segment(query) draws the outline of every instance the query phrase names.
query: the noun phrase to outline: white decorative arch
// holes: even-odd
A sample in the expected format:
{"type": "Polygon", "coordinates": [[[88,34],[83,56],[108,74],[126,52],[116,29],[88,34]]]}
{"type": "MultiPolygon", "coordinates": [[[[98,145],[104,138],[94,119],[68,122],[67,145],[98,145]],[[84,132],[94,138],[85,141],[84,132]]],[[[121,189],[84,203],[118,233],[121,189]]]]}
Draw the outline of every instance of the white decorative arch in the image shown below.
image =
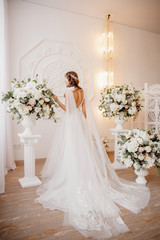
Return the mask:
{"type": "Polygon", "coordinates": [[[151,129],[152,127],[153,132],[160,134],[160,84],[157,84],[151,85],[149,88],[147,83],[145,83],[145,127],[149,129],[151,129]]]}
{"type": "Polygon", "coordinates": [[[61,98],[64,94],[65,85],[64,80],[64,76],[67,71],[75,71],[79,74],[80,85],[85,89],[90,100],[94,97],[94,68],[88,60],[80,50],[74,43],[60,42],[53,41],[49,40],[43,40],[35,46],[23,56],[20,60],[20,79],[26,79],[29,77],[34,77],[37,73],[39,79],[46,79],[48,83],[48,86],[53,88],[56,95],[60,96],[61,98]]]}

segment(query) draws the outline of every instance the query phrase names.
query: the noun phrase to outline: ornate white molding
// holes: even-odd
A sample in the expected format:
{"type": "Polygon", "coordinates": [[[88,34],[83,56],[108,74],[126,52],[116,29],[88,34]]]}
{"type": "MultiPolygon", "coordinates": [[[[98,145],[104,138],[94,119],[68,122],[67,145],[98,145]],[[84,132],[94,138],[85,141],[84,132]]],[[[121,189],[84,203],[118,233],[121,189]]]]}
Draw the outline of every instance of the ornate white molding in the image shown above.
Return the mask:
{"type": "Polygon", "coordinates": [[[60,42],[53,41],[49,40],[43,40],[35,46],[23,56],[20,60],[20,79],[26,79],[29,77],[34,77],[37,73],[40,79],[46,79],[48,83],[48,86],[54,89],[56,95],[60,96],[64,96],[64,87],[65,89],[64,77],[65,73],[72,70],[77,72],[79,76],[80,81],[80,85],[85,89],[88,94],[90,101],[94,95],[94,80],[93,78],[94,74],[94,70],[92,65],[80,50],[74,43],[60,42]]]}
{"type": "Polygon", "coordinates": [[[145,127],[149,129],[153,128],[153,132],[160,134],[160,84],[157,84],[151,85],[149,88],[147,83],[145,83],[145,127]]]}

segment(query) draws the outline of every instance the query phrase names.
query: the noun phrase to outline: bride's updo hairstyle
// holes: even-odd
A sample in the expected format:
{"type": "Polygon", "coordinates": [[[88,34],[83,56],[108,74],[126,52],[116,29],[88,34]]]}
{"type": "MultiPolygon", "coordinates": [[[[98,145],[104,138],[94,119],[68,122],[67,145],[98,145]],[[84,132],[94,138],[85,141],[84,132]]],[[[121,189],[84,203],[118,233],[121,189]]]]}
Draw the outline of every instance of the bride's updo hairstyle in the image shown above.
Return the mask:
{"type": "Polygon", "coordinates": [[[65,76],[68,80],[69,82],[69,87],[71,87],[75,86],[75,87],[80,89],[82,88],[78,85],[79,83],[78,74],[77,73],[73,71],[70,71],[66,73],[65,76]]]}

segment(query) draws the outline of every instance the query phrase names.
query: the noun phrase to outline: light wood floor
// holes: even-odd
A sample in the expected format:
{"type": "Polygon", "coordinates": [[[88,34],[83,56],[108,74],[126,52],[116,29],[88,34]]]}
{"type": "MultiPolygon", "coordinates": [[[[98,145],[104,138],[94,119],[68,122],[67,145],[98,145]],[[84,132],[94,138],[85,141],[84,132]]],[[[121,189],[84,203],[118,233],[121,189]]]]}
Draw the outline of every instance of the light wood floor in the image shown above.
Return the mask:
{"type": "MultiPolygon", "coordinates": [[[[36,192],[37,187],[33,187],[22,189],[17,179],[23,177],[23,162],[17,162],[17,167],[15,171],[10,171],[6,176],[6,193],[0,195],[0,239],[7,240],[31,240],[35,239],[54,240],[84,240],[85,238],[78,232],[74,228],[63,226],[63,213],[60,211],[52,211],[48,209],[44,209],[41,204],[34,203],[34,200],[37,196],[36,192]]],[[[122,216],[131,231],[110,239],[115,240],[160,240],[160,176],[158,177],[155,169],[149,169],[149,175],[145,178],[149,181],[147,185],[151,191],[151,199],[148,206],[139,214],[134,214],[121,207],[122,216]]],[[[118,175],[126,179],[134,181],[136,177],[131,168],[117,171],[118,175]]],[[[39,173],[44,163],[44,160],[38,160],[36,163],[36,175],[39,176],[39,173]]],[[[113,162],[113,153],[109,153],[111,159],[113,162]]]]}

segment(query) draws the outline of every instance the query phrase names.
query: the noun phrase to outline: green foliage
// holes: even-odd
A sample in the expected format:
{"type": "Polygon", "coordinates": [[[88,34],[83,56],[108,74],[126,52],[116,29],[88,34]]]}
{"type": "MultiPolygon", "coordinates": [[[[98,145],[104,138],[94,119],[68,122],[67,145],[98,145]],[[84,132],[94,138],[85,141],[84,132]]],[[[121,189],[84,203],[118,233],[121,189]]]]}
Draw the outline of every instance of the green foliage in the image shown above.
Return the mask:
{"type": "Polygon", "coordinates": [[[136,116],[138,111],[139,112],[143,106],[142,105],[141,93],[140,91],[135,89],[131,84],[129,85],[123,84],[123,85],[110,88],[109,89],[105,88],[101,91],[101,96],[99,108],[102,112],[102,116],[111,118],[112,117],[118,115],[123,112],[124,113],[124,117],[129,117],[134,116],[134,119],[136,116]]]}
{"type": "Polygon", "coordinates": [[[56,121],[54,108],[58,108],[59,107],[55,100],[53,98],[54,94],[52,89],[47,88],[47,83],[45,79],[43,79],[41,83],[38,79],[38,74],[36,74],[36,78],[33,79],[29,78],[25,81],[25,80],[18,81],[15,77],[11,80],[10,81],[12,89],[8,92],[6,93],[2,93],[2,97],[1,99],[2,103],[4,102],[8,102],[8,105],[7,112],[11,114],[13,119],[17,118],[18,122],[19,123],[22,119],[24,114],[28,116],[34,113],[36,113],[36,120],[40,119],[42,117],[46,117],[50,119],[52,118],[55,122],[56,121]]]}
{"type": "Polygon", "coordinates": [[[119,156],[119,161],[123,163],[133,167],[134,170],[138,170],[148,168],[150,168],[153,164],[159,173],[160,165],[160,139],[158,135],[156,134],[152,134],[153,130],[149,130],[141,129],[143,130],[137,129],[131,129],[133,130],[129,130],[129,133],[125,135],[120,135],[118,139],[118,144],[120,145],[119,156]]]}

